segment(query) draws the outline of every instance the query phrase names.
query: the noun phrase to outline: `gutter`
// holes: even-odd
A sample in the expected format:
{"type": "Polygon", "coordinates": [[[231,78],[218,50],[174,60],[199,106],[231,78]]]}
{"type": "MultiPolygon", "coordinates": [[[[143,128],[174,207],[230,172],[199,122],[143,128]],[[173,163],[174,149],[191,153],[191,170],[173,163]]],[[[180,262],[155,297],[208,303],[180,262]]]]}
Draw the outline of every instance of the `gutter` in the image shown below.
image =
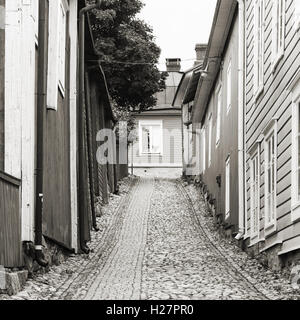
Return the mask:
{"type": "Polygon", "coordinates": [[[246,167],[245,140],[244,136],[245,132],[245,68],[245,5],[244,0],[238,0],[239,12],[239,32],[238,75],[238,143],[238,166],[239,204],[238,203],[239,211],[239,229],[238,234],[234,239],[239,240],[245,235],[246,207],[245,203],[246,195],[246,189],[245,185],[246,167]]]}
{"type": "Polygon", "coordinates": [[[38,264],[43,267],[47,267],[49,263],[45,259],[43,252],[43,233],[42,229],[43,213],[43,169],[44,147],[44,123],[45,111],[47,107],[46,95],[47,93],[47,57],[48,59],[47,50],[48,27],[46,19],[47,0],[39,1],[39,24],[38,31],[40,36],[38,54],[38,86],[37,90],[38,94],[37,101],[37,118],[36,122],[37,128],[37,137],[36,146],[37,150],[36,171],[36,186],[35,207],[36,205],[35,214],[35,258],[38,264]]]}
{"type": "MultiPolygon", "coordinates": [[[[79,13],[79,105],[78,116],[79,120],[78,133],[78,148],[81,153],[84,149],[84,121],[83,117],[85,106],[85,14],[95,9],[100,9],[103,0],[97,0],[97,3],[93,5],[89,5],[81,9],[79,13]]],[[[84,174],[82,169],[84,160],[83,157],[79,156],[79,200],[79,213],[80,235],[80,247],[83,252],[87,254],[91,251],[84,240],[84,214],[85,210],[84,199],[85,188],[84,187],[87,182],[84,179],[84,174]]]]}

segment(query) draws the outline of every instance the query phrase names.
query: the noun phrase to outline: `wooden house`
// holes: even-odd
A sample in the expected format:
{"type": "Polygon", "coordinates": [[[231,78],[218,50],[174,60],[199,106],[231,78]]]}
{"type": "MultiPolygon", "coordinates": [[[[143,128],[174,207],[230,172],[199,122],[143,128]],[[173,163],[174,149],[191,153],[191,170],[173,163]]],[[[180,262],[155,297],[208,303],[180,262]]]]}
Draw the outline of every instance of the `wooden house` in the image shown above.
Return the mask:
{"type": "Polygon", "coordinates": [[[183,177],[193,177],[200,174],[197,158],[197,147],[196,128],[193,124],[192,117],[195,95],[197,90],[202,68],[202,64],[206,53],[207,45],[203,44],[197,44],[195,48],[196,52],[196,59],[193,67],[183,73],[182,78],[177,89],[173,102],[173,106],[180,106],[182,111],[182,150],[183,172],[183,177]]]}
{"type": "Polygon", "coordinates": [[[191,121],[196,129],[196,142],[198,165],[198,170],[201,174],[201,186],[214,213],[225,229],[227,234],[236,235],[241,231],[239,225],[240,219],[239,215],[243,210],[244,197],[243,188],[244,173],[243,168],[243,155],[241,147],[243,143],[243,133],[241,129],[243,125],[243,107],[240,95],[244,92],[242,81],[243,77],[242,67],[245,58],[239,53],[243,45],[239,40],[239,35],[243,30],[243,11],[239,11],[238,2],[229,0],[224,1],[218,0],[208,45],[203,64],[197,90],[195,95],[191,121]]]}
{"type": "Polygon", "coordinates": [[[259,256],[264,256],[271,267],[278,268],[299,257],[300,252],[299,159],[299,118],[300,96],[300,0],[245,0],[246,56],[245,60],[246,68],[245,105],[246,113],[245,117],[246,189],[245,246],[259,256]]]}
{"type": "Polygon", "coordinates": [[[97,60],[87,10],[81,10],[87,6],[84,0],[51,0],[27,1],[15,0],[5,1],[1,0],[0,5],[0,187],[0,264],[9,267],[24,266],[24,254],[32,243],[35,247],[35,260],[42,265],[47,265],[42,253],[44,242],[43,237],[71,251],[87,253],[91,227],[97,229],[95,217],[95,198],[101,194],[107,194],[109,178],[111,193],[116,189],[114,170],[105,170],[95,161],[96,132],[102,128],[112,128],[114,123],[106,80],[100,65],[96,63],[90,64],[90,60],[97,60]]]}
{"type": "Polygon", "coordinates": [[[129,161],[134,168],[182,168],[182,155],[181,151],[182,145],[181,122],[181,110],[179,106],[173,108],[172,103],[181,78],[182,77],[180,59],[167,59],[167,68],[168,76],[166,80],[166,89],[156,94],[157,102],[156,106],[149,110],[134,115],[137,122],[137,141],[134,142],[133,147],[129,153],[129,161]]]}

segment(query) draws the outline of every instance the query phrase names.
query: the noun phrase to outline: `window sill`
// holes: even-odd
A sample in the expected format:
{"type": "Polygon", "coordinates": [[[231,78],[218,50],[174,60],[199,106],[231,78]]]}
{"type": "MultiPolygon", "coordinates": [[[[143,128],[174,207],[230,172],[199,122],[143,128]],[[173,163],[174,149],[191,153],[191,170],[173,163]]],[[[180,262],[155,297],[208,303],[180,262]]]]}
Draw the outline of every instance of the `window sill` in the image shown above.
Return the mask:
{"type": "Polygon", "coordinates": [[[299,202],[292,205],[291,212],[291,219],[293,223],[294,223],[300,220],[300,202],[299,202]]]}
{"type": "Polygon", "coordinates": [[[277,232],[277,227],[275,223],[275,222],[272,224],[266,225],[265,228],[265,235],[266,239],[268,237],[270,237],[277,232]]]}
{"type": "Polygon", "coordinates": [[[64,87],[59,80],[58,87],[58,88],[63,99],[65,98],[65,91],[64,87]]]}
{"type": "Polygon", "coordinates": [[[258,101],[258,100],[263,93],[264,91],[264,85],[260,85],[258,89],[257,89],[254,97],[255,101],[256,104],[258,101]]]}
{"type": "Polygon", "coordinates": [[[284,55],[284,51],[283,50],[275,57],[277,58],[274,58],[272,69],[272,73],[274,74],[277,68],[277,67],[282,59],[283,59],[284,55]]]}

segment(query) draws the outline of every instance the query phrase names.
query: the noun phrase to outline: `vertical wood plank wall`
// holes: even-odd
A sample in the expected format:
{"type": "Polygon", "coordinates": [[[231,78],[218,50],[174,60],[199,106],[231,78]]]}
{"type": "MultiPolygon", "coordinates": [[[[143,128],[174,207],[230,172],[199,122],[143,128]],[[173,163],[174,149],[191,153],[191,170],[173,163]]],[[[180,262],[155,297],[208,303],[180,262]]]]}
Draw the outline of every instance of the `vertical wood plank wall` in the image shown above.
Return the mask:
{"type": "Polygon", "coordinates": [[[72,249],[71,207],[70,182],[70,41],[68,32],[67,36],[66,57],[66,80],[65,97],[58,91],[58,106],[57,111],[47,110],[45,117],[45,133],[44,156],[44,204],[43,227],[44,234],[49,238],[63,245],[67,248],[72,249]]]}
{"type": "MultiPolygon", "coordinates": [[[[246,81],[246,146],[248,150],[259,137],[264,129],[273,117],[278,117],[277,174],[277,233],[265,239],[264,238],[264,204],[265,200],[264,195],[264,180],[265,176],[264,169],[264,146],[262,142],[261,147],[261,163],[260,168],[261,172],[260,207],[261,211],[260,220],[260,235],[261,239],[266,240],[266,244],[271,245],[279,240],[284,241],[288,240],[300,234],[300,223],[293,224],[291,218],[291,130],[292,104],[291,95],[286,91],[289,81],[292,79],[300,64],[300,38],[299,33],[296,33],[293,25],[294,21],[295,0],[286,0],[285,13],[285,36],[284,55],[274,71],[272,65],[272,1],[268,0],[264,1],[265,10],[264,25],[264,90],[256,102],[254,95],[254,86],[253,82],[254,76],[254,1],[246,0],[246,44],[247,68],[246,72],[247,76],[246,81]]],[[[247,153],[247,218],[248,234],[250,231],[250,173],[249,156],[247,153]]]]}
{"type": "Polygon", "coordinates": [[[18,267],[23,266],[21,231],[20,190],[20,181],[0,172],[0,243],[0,265],[4,265],[6,267],[18,267]]]}

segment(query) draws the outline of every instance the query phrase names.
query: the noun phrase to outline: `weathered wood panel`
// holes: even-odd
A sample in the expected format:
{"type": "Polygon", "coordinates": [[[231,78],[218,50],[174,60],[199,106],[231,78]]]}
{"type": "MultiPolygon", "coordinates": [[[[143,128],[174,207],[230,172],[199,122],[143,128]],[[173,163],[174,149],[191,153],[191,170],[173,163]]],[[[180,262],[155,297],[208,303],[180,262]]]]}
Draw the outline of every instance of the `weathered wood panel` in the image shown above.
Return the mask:
{"type": "Polygon", "coordinates": [[[22,246],[21,231],[20,185],[20,181],[12,177],[0,172],[0,241],[0,265],[4,265],[6,267],[18,267],[23,266],[22,246]]]}
{"type": "Polygon", "coordinates": [[[70,47],[69,34],[67,34],[66,59],[66,70],[65,95],[63,96],[58,88],[58,96],[57,111],[47,110],[45,117],[45,131],[44,154],[44,200],[43,229],[44,235],[53,240],[68,248],[72,250],[71,206],[70,183],[70,93],[70,47]]]}

